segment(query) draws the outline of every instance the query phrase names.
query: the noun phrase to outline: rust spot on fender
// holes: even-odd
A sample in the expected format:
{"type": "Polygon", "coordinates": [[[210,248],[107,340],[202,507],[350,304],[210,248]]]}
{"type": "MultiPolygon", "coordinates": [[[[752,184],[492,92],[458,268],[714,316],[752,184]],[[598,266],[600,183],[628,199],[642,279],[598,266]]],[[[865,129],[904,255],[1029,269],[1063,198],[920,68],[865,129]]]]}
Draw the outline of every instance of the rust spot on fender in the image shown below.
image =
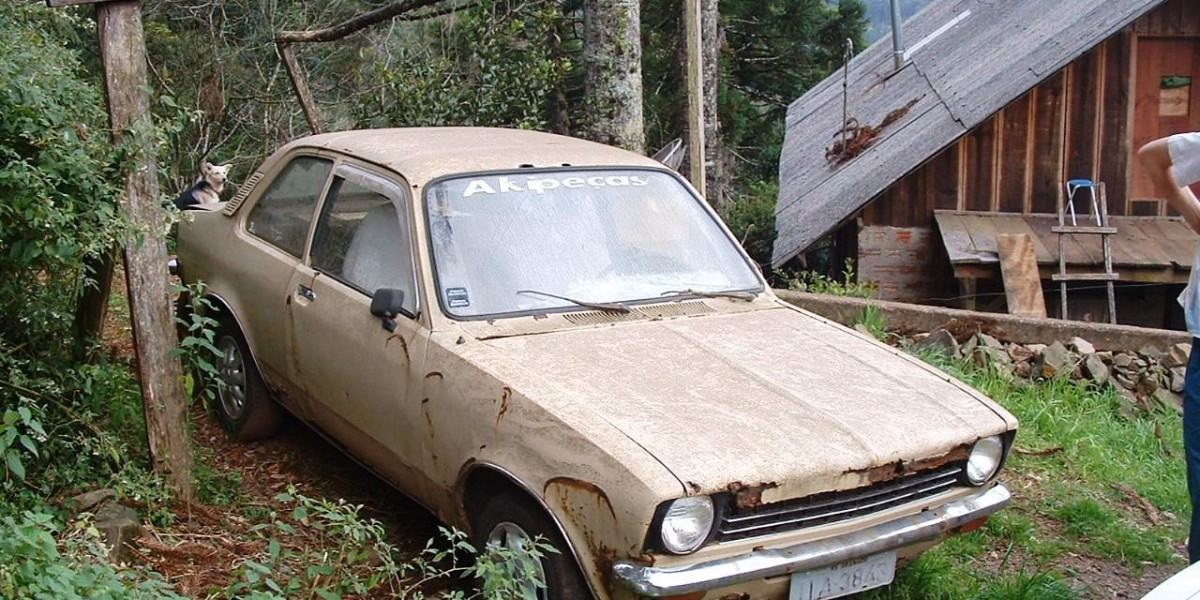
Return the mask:
{"type": "Polygon", "coordinates": [[[397,334],[392,334],[388,336],[385,342],[385,347],[388,346],[393,339],[398,340],[401,346],[406,362],[409,362],[410,360],[407,343],[405,339],[401,335],[397,334]]]}
{"type": "Polygon", "coordinates": [[[512,394],[512,389],[506,386],[502,388],[501,401],[501,406],[496,419],[496,424],[498,427],[508,411],[510,406],[510,401],[512,394]]]}
{"type": "MultiPolygon", "coordinates": [[[[566,477],[556,477],[547,481],[543,489],[543,498],[552,485],[556,485],[581,491],[591,494],[595,497],[598,505],[602,503],[615,520],[615,512],[608,496],[602,489],[593,483],[572,478],[566,477]]],[[[569,506],[564,490],[561,492],[564,506],[569,506]]]]}
{"type": "Polygon", "coordinates": [[[735,495],[736,505],[740,508],[752,509],[756,508],[762,504],[762,495],[766,490],[779,487],[778,482],[766,482],[750,485],[745,484],[741,482],[732,482],[727,487],[728,491],[735,495]]]}

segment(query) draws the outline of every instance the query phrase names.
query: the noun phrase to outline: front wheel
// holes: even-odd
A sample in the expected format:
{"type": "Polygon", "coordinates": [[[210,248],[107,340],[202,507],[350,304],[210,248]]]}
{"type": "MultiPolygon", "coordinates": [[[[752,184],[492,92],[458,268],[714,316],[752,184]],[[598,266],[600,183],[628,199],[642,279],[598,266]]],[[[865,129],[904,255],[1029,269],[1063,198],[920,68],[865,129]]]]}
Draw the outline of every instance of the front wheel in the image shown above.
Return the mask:
{"type": "Polygon", "coordinates": [[[250,441],[269,437],[277,431],[282,422],[282,414],[279,406],[271,397],[260,375],[243,335],[231,319],[224,318],[217,332],[216,346],[220,353],[216,365],[218,374],[217,399],[215,408],[219,422],[230,436],[241,441],[250,441]]]}
{"type": "Polygon", "coordinates": [[[506,490],[488,499],[473,519],[474,539],[481,552],[488,552],[488,548],[503,548],[504,552],[492,552],[494,557],[511,560],[512,564],[504,565],[503,572],[514,577],[513,587],[504,588],[505,583],[484,582],[485,596],[512,597],[528,600],[591,600],[593,597],[575,561],[573,554],[555,525],[544,512],[521,494],[506,490]],[[535,539],[553,548],[555,552],[543,551],[541,558],[526,559],[528,550],[534,547],[535,539]],[[543,588],[535,582],[545,583],[543,588]],[[488,594],[489,589],[496,593],[488,594]]]}

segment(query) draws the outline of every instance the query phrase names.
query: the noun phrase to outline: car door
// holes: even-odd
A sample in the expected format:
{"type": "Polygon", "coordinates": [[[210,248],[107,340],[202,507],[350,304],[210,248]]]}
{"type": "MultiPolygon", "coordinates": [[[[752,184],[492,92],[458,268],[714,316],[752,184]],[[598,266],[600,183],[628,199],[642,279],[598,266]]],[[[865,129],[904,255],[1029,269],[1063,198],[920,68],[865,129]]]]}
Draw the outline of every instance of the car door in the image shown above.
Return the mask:
{"type": "Polygon", "coordinates": [[[420,436],[414,433],[421,420],[419,389],[414,382],[424,359],[429,330],[421,324],[417,278],[413,251],[411,205],[405,186],[362,167],[344,163],[337,167],[315,229],[307,262],[297,265],[291,284],[292,319],[289,325],[293,377],[307,394],[315,422],[360,460],[397,484],[408,488],[425,479],[411,467],[420,464],[420,436]],[[394,320],[394,330],[388,331],[383,320],[368,310],[376,289],[397,288],[404,292],[403,310],[394,320]]]}
{"type": "MultiPolygon", "coordinates": [[[[236,294],[229,298],[261,370],[273,384],[288,397],[290,387],[285,380],[289,366],[286,357],[286,327],[291,309],[287,296],[290,282],[298,265],[302,262],[319,199],[325,194],[333,168],[333,161],[328,158],[300,154],[287,161],[258,197],[251,197],[252,204],[237,235],[252,251],[233,248],[240,260],[226,262],[228,268],[238,272],[227,274],[229,280],[238,282],[236,294]]],[[[291,403],[294,410],[303,408],[291,403]]]]}

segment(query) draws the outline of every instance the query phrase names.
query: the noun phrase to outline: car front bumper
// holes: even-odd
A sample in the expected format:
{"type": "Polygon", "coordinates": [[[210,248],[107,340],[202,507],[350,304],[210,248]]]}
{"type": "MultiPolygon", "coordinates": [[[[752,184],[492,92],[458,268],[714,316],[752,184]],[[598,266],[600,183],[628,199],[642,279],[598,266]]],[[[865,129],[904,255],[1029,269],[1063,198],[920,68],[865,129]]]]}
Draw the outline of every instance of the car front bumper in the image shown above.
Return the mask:
{"type": "Polygon", "coordinates": [[[614,563],[613,570],[616,580],[641,596],[656,597],[678,595],[726,587],[749,581],[822,568],[857,558],[936,539],[952,530],[995,513],[1009,502],[1012,494],[1002,485],[998,484],[976,494],[915,514],[842,535],[780,548],[764,548],[735,556],[681,566],[663,567],[648,566],[625,561],[614,563]]]}

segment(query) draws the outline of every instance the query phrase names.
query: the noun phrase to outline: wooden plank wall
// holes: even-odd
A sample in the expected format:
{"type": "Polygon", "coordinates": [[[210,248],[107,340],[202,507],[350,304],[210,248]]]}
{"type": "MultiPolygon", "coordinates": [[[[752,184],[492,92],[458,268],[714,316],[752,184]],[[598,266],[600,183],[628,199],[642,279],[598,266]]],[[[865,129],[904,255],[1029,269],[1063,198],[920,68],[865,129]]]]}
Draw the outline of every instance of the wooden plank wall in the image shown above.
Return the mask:
{"type": "Polygon", "coordinates": [[[1066,178],[1090,178],[1107,182],[1110,214],[1128,215],[1126,184],[1132,162],[1132,146],[1128,129],[1132,94],[1129,83],[1134,37],[1129,29],[1098,46],[1001,110],[955,144],[897,183],[871,202],[862,213],[863,224],[899,227],[932,226],[934,209],[1028,213],[1056,213],[1058,193],[1066,178]]]}
{"type": "Polygon", "coordinates": [[[1117,35],[1093,49],[997,113],[960,140],[871,201],[861,213],[863,226],[932,227],[934,209],[1055,214],[1064,179],[1082,177],[1106,182],[1109,215],[1139,214],[1130,196],[1134,173],[1133,108],[1136,94],[1132,84],[1138,36],[1177,37],[1200,36],[1200,3],[1196,0],[1169,0],[1117,35]]]}

